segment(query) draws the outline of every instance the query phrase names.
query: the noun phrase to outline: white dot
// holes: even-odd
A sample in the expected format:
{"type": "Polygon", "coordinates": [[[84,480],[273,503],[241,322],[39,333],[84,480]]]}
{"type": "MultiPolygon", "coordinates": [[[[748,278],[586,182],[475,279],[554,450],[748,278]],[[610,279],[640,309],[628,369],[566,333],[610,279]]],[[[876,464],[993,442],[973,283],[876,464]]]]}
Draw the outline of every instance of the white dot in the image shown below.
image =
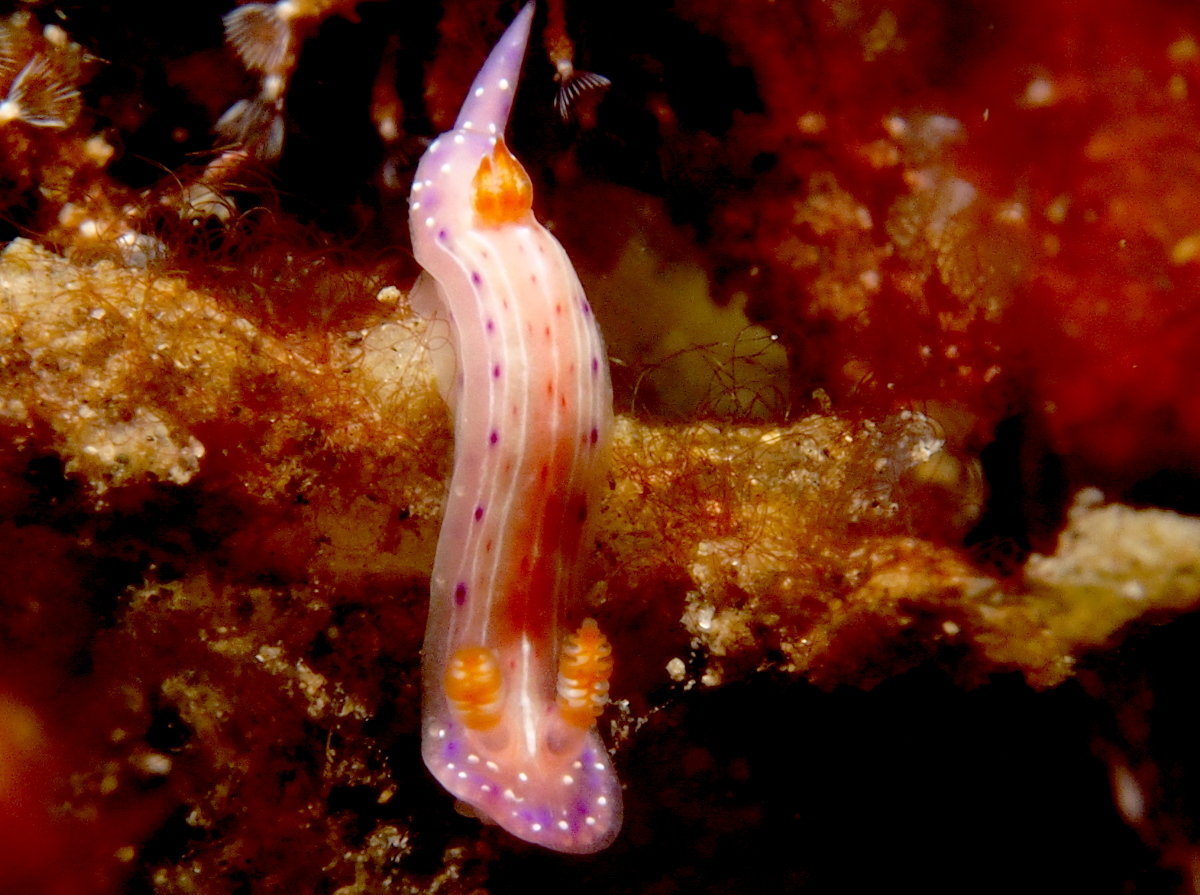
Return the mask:
{"type": "Polygon", "coordinates": [[[446,766],[448,770],[455,770],[456,766],[454,763],[448,763],[446,766]]]}
{"type": "Polygon", "coordinates": [[[528,782],[528,776],[525,772],[518,773],[518,779],[522,782],[528,782]]]}
{"type": "Polygon", "coordinates": [[[489,793],[492,791],[492,787],[488,784],[483,784],[480,788],[482,792],[489,793]]]}
{"type": "Polygon", "coordinates": [[[570,785],[574,783],[574,778],[570,775],[563,775],[562,779],[563,785],[570,785]]]}
{"type": "Polygon", "coordinates": [[[608,801],[606,797],[601,796],[596,799],[596,804],[602,807],[607,805],[608,801]]]}
{"type": "Polygon", "coordinates": [[[531,825],[531,830],[534,832],[540,832],[543,826],[539,823],[535,823],[531,825]]]}
{"type": "Polygon", "coordinates": [[[565,820],[561,820],[557,823],[558,829],[565,831],[569,829],[569,824],[565,820]]]}
{"type": "Polygon", "coordinates": [[[435,224],[435,218],[431,216],[426,218],[425,223],[427,227],[433,227],[435,224]]]}
{"type": "Polygon", "coordinates": [[[509,89],[510,84],[507,78],[501,78],[498,83],[499,90],[505,90],[509,89]]]}
{"type": "Polygon", "coordinates": [[[497,132],[497,127],[495,123],[489,123],[488,127],[489,133],[494,134],[497,132]]]}
{"type": "Polygon", "coordinates": [[[577,770],[582,768],[582,763],[577,760],[572,763],[572,767],[577,770]]]}
{"type": "Polygon", "coordinates": [[[443,173],[449,173],[451,169],[450,163],[444,163],[439,170],[443,173]]]}
{"type": "Polygon", "coordinates": [[[601,762],[597,762],[592,766],[597,770],[605,770],[605,765],[601,762]]]}
{"type": "Polygon", "coordinates": [[[489,144],[494,147],[496,145],[497,141],[496,137],[489,137],[489,144]]]}
{"type": "Polygon", "coordinates": [[[461,134],[456,134],[453,139],[454,139],[454,143],[458,145],[462,145],[465,141],[465,137],[461,134]]]}
{"type": "Polygon", "coordinates": [[[468,775],[465,771],[461,771],[456,775],[460,779],[466,779],[468,775]]]}
{"type": "Polygon", "coordinates": [[[474,764],[478,764],[480,760],[478,756],[474,754],[470,754],[467,759],[469,763],[474,764]]]}
{"type": "Polygon", "coordinates": [[[596,819],[590,815],[585,818],[585,823],[589,826],[594,826],[596,823],[596,819]]]}
{"type": "Polygon", "coordinates": [[[414,211],[419,210],[421,206],[419,202],[413,202],[410,208],[414,211]]]}
{"type": "Polygon", "coordinates": [[[512,789],[506,789],[503,794],[505,798],[511,800],[515,800],[515,795],[512,789]]]}
{"type": "Polygon", "coordinates": [[[440,139],[436,139],[430,146],[428,151],[432,153],[437,151],[440,146],[440,139]]]}
{"type": "Polygon", "coordinates": [[[483,95],[484,91],[485,92],[483,87],[478,87],[474,92],[474,96],[478,97],[483,95]]]}
{"type": "Polygon", "coordinates": [[[499,770],[499,767],[497,763],[489,760],[486,764],[486,767],[490,770],[494,772],[499,770]]]}
{"type": "Polygon", "coordinates": [[[444,728],[436,730],[436,736],[439,738],[444,738],[446,735],[446,730],[444,728]]]}
{"type": "Polygon", "coordinates": [[[412,187],[413,191],[419,191],[423,188],[424,184],[419,181],[414,182],[412,187]]]}
{"type": "Polygon", "coordinates": [[[424,186],[429,187],[433,185],[432,179],[428,179],[424,181],[424,186]]]}

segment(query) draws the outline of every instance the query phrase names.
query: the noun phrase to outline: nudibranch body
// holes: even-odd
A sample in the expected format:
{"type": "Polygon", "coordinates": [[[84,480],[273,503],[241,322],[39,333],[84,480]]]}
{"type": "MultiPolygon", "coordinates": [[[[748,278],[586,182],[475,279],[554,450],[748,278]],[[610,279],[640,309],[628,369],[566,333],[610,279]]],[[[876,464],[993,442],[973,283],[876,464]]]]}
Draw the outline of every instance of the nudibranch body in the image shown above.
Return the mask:
{"type": "Polygon", "coordinates": [[[594,722],[606,701],[612,662],[607,642],[591,618],[564,638],[570,603],[578,594],[582,552],[605,469],[612,418],[612,398],[605,349],[581,285],[563,248],[532,215],[532,183],[503,140],[533,16],[532,2],[516,17],[479,72],[452,130],[433,141],[419,164],[409,203],[414,255],[426,271],[412,293],[413,306],[442,328],[454,358],[440,357],[439,382],[456,420],[454,467],[432,576],[430,610],[423,657],[422,752],[429,770],[456,797],[518,837],[558,851],[590,854],[613,841],[621,822],[621,790],[594,722]]]}

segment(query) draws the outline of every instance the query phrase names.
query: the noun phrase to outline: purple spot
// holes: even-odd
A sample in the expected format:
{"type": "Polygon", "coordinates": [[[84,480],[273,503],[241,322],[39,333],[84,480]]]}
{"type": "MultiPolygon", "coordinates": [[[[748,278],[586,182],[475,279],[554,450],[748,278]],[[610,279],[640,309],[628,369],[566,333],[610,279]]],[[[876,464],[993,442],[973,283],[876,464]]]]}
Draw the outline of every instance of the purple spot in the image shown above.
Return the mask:
{"type": "Polygon", "coordinates": [[[472,283],[477,285],[481,284],[482,280],[481,275],[477,272],[472,271],[471,276],[472,283]]]}
{"type": "Polygon", "coordinates": [[[465,583],[459,582],[456,587],[454,597],[455,605],[460,607],[465,604],[467,592],[467,588],[465,583]]]}
{"type": "Polygon", "coordinates": [[[593,357],[591,363],[592,372],[594,375],[598,373],[598,358],[593,357]]]}
{"type": "Polygon", "coordinates": [[[581,302],[581,307],[583,312],[585,316],[591,314],[591,309],[589,304],[586,299],[581,302]]]}
{"type": "Polygon", "coordinates": [[[598,430],[596,427],[592,427],[590,434],[590,444],[595,445],[598,441],[598,430]]]}
{"type": "Polygon", "coordinates": [[[492,430],[489,439],[489,443],[494,446],[498,443],[499,436],[497,430],[492,430]]]}
{"type": "Polygon", "coordinates": [[[448,237],[447,230],[443,229],[439,231],[438,238],[441,241],[445,241],[448,237]]]}
{"type": "Polygon", "coordinates": [[[498,364],[493,367],[493,378],[499,379],[501,375],[501,368],[498,364]]]}
{"type": "Polygon", "coordinates": [[[486,320],[486,330],[490,333],[494,332],[495,328],[494,320],[490,318],[486,320]]]}
{"type": "Polygon", "coordinates": [[[477,506],[474,513],[474,517],[476,521],[481,520],[484,514],[484,508],[481,506],[477,506]]]}

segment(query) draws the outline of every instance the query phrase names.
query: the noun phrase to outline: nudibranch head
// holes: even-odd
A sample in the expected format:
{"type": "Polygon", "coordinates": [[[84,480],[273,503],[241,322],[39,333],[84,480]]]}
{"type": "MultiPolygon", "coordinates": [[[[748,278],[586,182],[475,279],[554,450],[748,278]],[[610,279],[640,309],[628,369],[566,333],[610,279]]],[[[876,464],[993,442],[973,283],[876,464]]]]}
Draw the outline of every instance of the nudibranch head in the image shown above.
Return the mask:
{"type": "MultiPolygon", "coordinates": [[[[621,824],[622,798],[611,761],[595,728],[595,720],[607,703],[608,683],[613,666],[609,644],[594,620],[587,618],[562,649],[556,699],[512,674],[522,666],[519,655],[504,656],[491,648],[476,646],[459,648],[449,659],[445,676],[446,707],[426,718],[422,754],[429,769],[450,793],[518,837],[561,852],[584,854],[602,850],[615,838],[621,824]]],[[[513,653],[531,653],[531,643],[525,638],[513,653]]]]}
{"type": "Polygon", "coordinates": [[[428,723],[423,736],[423,755],[426,765],[445,788],[484,817],[522,839],[563,853],[586,854],[597,852],[610,845],[621,827],[622,799],[608,753],[594,727],[577,735],[559,736],[556,729],[566,725],[547,714],[538,750],[530,754],[522,732],[499,726],[483,731],[471,731],[463,722],[449,717],[428,723]]]}

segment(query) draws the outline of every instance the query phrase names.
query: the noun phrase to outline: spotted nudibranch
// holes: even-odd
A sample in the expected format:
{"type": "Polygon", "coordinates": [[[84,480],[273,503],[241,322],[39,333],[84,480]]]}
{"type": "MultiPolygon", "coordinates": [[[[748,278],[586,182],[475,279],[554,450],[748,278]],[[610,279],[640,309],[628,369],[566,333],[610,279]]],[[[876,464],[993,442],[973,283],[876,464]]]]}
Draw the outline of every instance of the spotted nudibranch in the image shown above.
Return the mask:
{"type": "Polygon", "coordinates": [[[605,348],[586,297],[564,249],[532,215],[532,182],[503,141],[533,16],[532,2],[519,13],[478,73],[452,131],[434,140],[420,162],[409,201],[414,255],[425,270],[409,299],[453,352],[437,357],[439,385],[456,421],[454,467],[432,574],[430,610],[423,656],[422,753],[429,770],[454,797],[522,839],[562,852],[591,853],[606,847],[617,836],[622,814],[620,787],[595,723],[607,700],[612,661],[609,645],[591,618],[563,638],[571,601],[578,594],[582,553],[606,466],[612,419],[612,397],[605,348]]]}

